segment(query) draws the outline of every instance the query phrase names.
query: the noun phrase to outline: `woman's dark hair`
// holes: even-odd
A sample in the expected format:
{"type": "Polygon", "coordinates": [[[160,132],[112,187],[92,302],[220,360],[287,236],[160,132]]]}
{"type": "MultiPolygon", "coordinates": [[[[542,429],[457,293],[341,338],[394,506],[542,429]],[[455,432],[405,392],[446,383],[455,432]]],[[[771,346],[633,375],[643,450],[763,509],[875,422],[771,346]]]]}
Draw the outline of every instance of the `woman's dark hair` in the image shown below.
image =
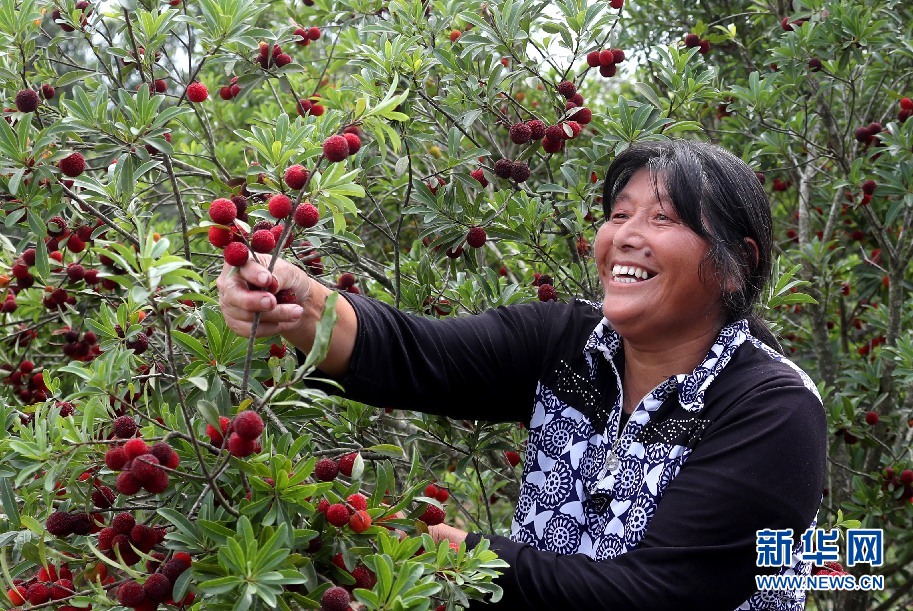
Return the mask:
{"type": "Polygon", "coordinates": [[[635,143],[618,155],[608,169],[603,189],[603,207],[607,219],[618,195],[637,171],[644,168],[648,169],[656,186],[661,182],[678,215],[687,226],[710,245],[706,262],[712,265],[722,278],[740,289],[734,292],[724,292],[723,301],[729,323],[747,317],[751,333],[770,346],[782,352],[778,341],[756,311],[762,290],[770,280],[772,264],[772,221],[769,201],[754,172],[738,157],[715,145],[682,140],[635,143]],[[747,239],[753,240],[757,246],[757,255],[747,239]]]}

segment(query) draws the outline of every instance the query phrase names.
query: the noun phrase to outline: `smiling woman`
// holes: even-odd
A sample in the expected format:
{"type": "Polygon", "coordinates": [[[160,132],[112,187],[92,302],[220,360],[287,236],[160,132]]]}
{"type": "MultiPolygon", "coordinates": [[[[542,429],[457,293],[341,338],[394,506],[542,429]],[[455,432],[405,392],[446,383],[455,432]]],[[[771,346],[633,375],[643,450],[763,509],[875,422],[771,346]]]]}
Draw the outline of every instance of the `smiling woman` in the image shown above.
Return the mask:
{"type": "MultiPolygon", "coordinates": [[[[751,170],[733,155],[715,146],[681,141],[635,144],[618,156],[608,170],[605,187],[606,219],[596,238],[596,262],[604,289],[604,302],[533,303],[497,308],[479,315],[439,320],[411,316],[377,301],[346,293],[335,302],[339,319],[322,372],[338,379],[351,399],[454,417],[526,423],[529,434],[522,484],[509,537],[464,532],[444,524],[430,528],[434,537],[476,545],[483,536],[509,565],[498,581],[505,593],[499,607],[509,609],[776,609],[804,609],[804,591],[756,591],[755,574],[809,574],[799,535],[814,522],[823,487],[827,428],[820,399],[810,378],[778,352],[776,340],[753,310],[770,273],[771,225],[768,203],[751,170]],[[792,529],[782,565],[758,567],[757,532],[792,529]]],[[[293,265],[278,260],[273,272],[280,287],[294,290],[298,305],[276,305],[271,294],[250,290],[250,285],[267,287],[273,279],[252,260],[232,274],[227,266],[217,284],[225,322],[237,333],[249,336],[254,313],[260,312],[262,333],[279,333],[303,351],[309,350],[329,290],[293,265]]]]}

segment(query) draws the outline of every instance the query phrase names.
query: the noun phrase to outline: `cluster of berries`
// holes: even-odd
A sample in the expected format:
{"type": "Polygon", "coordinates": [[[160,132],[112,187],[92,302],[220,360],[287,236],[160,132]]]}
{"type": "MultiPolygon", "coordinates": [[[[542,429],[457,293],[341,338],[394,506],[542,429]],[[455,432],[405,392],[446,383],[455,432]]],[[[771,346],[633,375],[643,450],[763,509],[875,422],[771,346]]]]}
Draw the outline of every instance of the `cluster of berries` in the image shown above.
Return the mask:
{"type": "Polygon", "coordinates": [[[711,43],[706,39],[700,38],[697,34],[689,33],[684,37],[684,44],[686,48],[699,48],[699,54],[706,55],[711,50],[711,43]]]}
{"type": "Polygon", "coordinates": [[[875,137],[883,131],[883,127],[878,121],[873,121],[867,126],[857,128],[854,132],[854,137],[859,142],[868,145],[877,145],[880,141],[875,137]]]}
{"type": "MultiPolygon", "coordinates": [[[[59,571],[53,566],[44,567],[40,568],[36,576],[28,580],[18,579],[13,579],[13,587],[7,591],[7,596],[13,605],[21,605],[27,602],[32,606],[43,605],[52,601],[60,601],[68,598],[75,594],[72,572],[65,563],[59,571]]],[[[60,605],[55,608],[59,611],[78,611],[78,608],[70,605],[60,605]]]]}
{"type": "Polygon", "coordinates": [[[621,63],[626,60],[625,52],[621,49],[604,49],[593,51],[587,54],[586,58],[587,66],[594,68],[599,68],[600,75],[607,78],[615,76],[617,72],[617,64],[621,63]]]}
{"type": "Polygon", "coordinates": [[[219,91],[219,97],[224,100],[230,100],[237,96],[240,92],[240,86],[237,85],[238,77],[234,75],[230,80],[229,84],[220,88],[219,91]]]}
{"type": "Polygon", "coordinates": [[[271,46],[265,42],[260,42],[258,55],[255,61],[265,70],[274,65],[280,68],[292,62],[291,56],[283,52],[282,48],[278,45],[271,46]]]}
{"type": "Polygon", "coordinates": [[[903,123],[913,115],[913,99],[906,97],[900,99],[899,103],[900,107],[897,117],[899,122],[903,123]]]}
{"type": "Polygon", "coordinates": [[[11,386],[15,389],[17,396],[25,403],[39,402],[47,400],[49,396],[49,391],[43,380],[43,371],[37,371],[33,361],[23,359],[15,369],[11,364],[5,363],[0,366],[0,371],[9,372],[3,379],[3,384],[11,386]]]}
{"type": "Polygon", "coordinates": [[[308,28],[298,27],[293,33],[294,35],[300,38],[294,42],[297,44],[303,46],[308,46],[310,42],[319,40],[321,37],[321,31],[319,27],[312,26],[308,28]]]}
{"type": "Polygon", "coordinates": [[[534,274],[533,286],[537,286],[537,296],[539,300],[544,302],[557,300],[557,292],[553,285],[553,280],[551,276],[547,274],[539,274],[538,272],[534,274]]]}
{"type": "Polygon", "coordinates": [[[172,597],[174,586],[179,577],[191,567],[191,557],[186,552],[176,552],[172,558],[159,566],[156,571],[149,575],[142,584],[135,580],[127,580],[117,588],[115,593],[118,603],[126,607],[144,611],[156,609],[161,602],[172,605],[186,605],[193,602],[192,592],[183,601],[174,601],[172,597]]]}
{"type": "Polygon", "coordinates": [[[60,538],[65,538],[73,535],[84,536],[101,530],[102,519],[99,514],[90,514],[83,512],[70,512],[57,510],[50,514],[47,519],[45,524],[46,528],[51,535],[60,538]]]}
{"type": "Polygon", "coordinates": [[[360,130],[358,126],[352,125],[345,128],[342,134],[333,135],[327,138],[323,144],[323,154],[326,159],[331,162],[340,162],[344,160],[348,157],[355,154],[360,150],[362,143],[360,137],[360,130]]]}
{"type": "Polygon", "coordinates": [[[242,458],[261,452],[260,437],[264,429],[264,424],[260,415],[251,410],[245,410],[237,414],[233,420],[223,416],[219,418],[219,429],[208,423],[206,427],[205,432],[212,444],[221,447],[224,442],[224,435],[228,435],[226,447],[231,455],[242,458]]]}
{"type": "MultiPolygon", "coordinates": [[[[87,0],[81,0],[76,3],[74,8],[82,12],[80,19],[80,27],[83,28],[88,24],[88,18],[93,11],[90,4],[87,0]]],[[[61,29],[66,32],[71,32],[75,30],[75,27],[64,21],[63,22],[61,11],[56,8],[52,12],[52,21],[58,24],[61,29]]]]}
{"type": "Polygon", "coordinates": [[[882,490],[889,493],[896,498],[898,502],[913,504],[913,470],[909,469],[903,470],[899,475],[895,475],[894,469],[889,467],[884,470],[883,475],[882,490]],[[902,491],[899,497],[895,496],[898,491],[902,491]]]}
{"type": "Polygon", "coordinates": [[[518,183],[524,182],[530,177],[531,173],[529,166],[526,162],[517,161],[513,161],[503,158],[495,162],[493,170],[496,176],[505,179],[512,179],[518,183]]]}
{"type": "Polygon", "coordinates": [[[339,528],[347,526],[356,534],[364,533],[372,524],[372,519],[367,510],[368,506],[366,497],[358,492],[349,496],[345,502],[331,503],[325,498],[320,501],[317,506],[317,512],[323,514],[328,523],[339,528]]]}
{"type": "MultiPolygon", "coordinates": [[[[180,463],[180,457],[169,444],[161,441],[154,444],[151,448],[141,438],[131,438],[122,446],[115,446],[108,450],[105,456],[105,464],[114,471],[120,471],[115,486],[118,492],[130,497],[143,489],[153,494],[164,492],[169,486],[169,475],[163,468],[176,469],[180,463]]],[[[120,426],[127,428],[127,422],[122,422],[120,426]]]]}
{"type": "Polygon", "coordinates": [[[335,287],[337,290],[346,291],[350,293],[359,294],[361,293],[360,289],[356,286],[357,279],[355,275],[349,272],[345,272],[339,276],[335,287]]]}
{"type": "Polygon", "coordinates": [[[109,525],[98,532],[98,549],[104,552],[107,557],[116,560],[119,555],[126,565],[133,566],[142,559],[140,553],[149,554],[155,546],[163,541],[166,533],[164,529],[156,528],[143,524],[137,523],[133,515],[127,512],[116,514],[109,525]]]}
{"type": "Polygon", "coordinates": [[[325,111],[325,107],[317,102],[321,96],[317,92],[308,99],[300,99],[296,106],[297,113],[302,117],[309,114],[315,116],[319,116],[323,115],[325,111]]]}

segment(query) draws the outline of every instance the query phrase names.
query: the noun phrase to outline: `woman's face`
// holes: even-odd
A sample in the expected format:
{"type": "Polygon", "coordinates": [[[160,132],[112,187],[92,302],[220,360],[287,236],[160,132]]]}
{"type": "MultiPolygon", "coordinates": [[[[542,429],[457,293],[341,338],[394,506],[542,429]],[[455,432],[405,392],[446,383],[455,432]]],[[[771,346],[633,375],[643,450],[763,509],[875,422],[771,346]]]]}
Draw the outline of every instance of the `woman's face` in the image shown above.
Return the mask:
{"type": "Polygon", "coordinates": [[[654,340],[674,343],[676,338],[685,339],[699,334],[718,333],[725,319],[722,301],[723,290],[717,275],[712,273],[699,274],[699,269],[709,250],[708,244],[680,220],[660,181],[655,190],[649,170],[641,169],[635,173],[617,197],[607,219],[598,231],[595,242],[595,254],[599,276],[604,288],[603,313],[614,329],[627,340],[650,342],[654,340]]]}

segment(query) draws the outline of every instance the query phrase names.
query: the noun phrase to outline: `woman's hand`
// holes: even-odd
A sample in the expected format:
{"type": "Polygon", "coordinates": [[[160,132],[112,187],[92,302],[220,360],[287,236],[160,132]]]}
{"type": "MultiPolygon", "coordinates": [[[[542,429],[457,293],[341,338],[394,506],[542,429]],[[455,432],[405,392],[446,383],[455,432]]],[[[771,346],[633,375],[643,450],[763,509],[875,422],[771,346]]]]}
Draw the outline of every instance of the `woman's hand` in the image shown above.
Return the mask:
{"type": "Polygon", "coordinates": [[[465,540],[468,532],[459,529],[443,523],[428,527],[429,534],[436,543],[446,540],[453,544],[458,545],[465,540]]]}
{"type": "Polygon", "coordinates": [[[219,304],[227,326],[234,332],[244,337],[250,337],[252,323],[255,313],[261,313],[256,336],[261,337],[285,333],[297,328],[303,312],[302,304],[306,302],[314,282],[304,271],[281,259],[277,260],[272,274],[262,265],[251,259],[243,266],[238,268],[225,264],[216,284],[219,294],[219,304]],[[297,303],[278,305],[274,292],[288,288],[295,292],[297,303]],[[257,290],[252,287],[261,287],[265,290],[257,290]]]}

